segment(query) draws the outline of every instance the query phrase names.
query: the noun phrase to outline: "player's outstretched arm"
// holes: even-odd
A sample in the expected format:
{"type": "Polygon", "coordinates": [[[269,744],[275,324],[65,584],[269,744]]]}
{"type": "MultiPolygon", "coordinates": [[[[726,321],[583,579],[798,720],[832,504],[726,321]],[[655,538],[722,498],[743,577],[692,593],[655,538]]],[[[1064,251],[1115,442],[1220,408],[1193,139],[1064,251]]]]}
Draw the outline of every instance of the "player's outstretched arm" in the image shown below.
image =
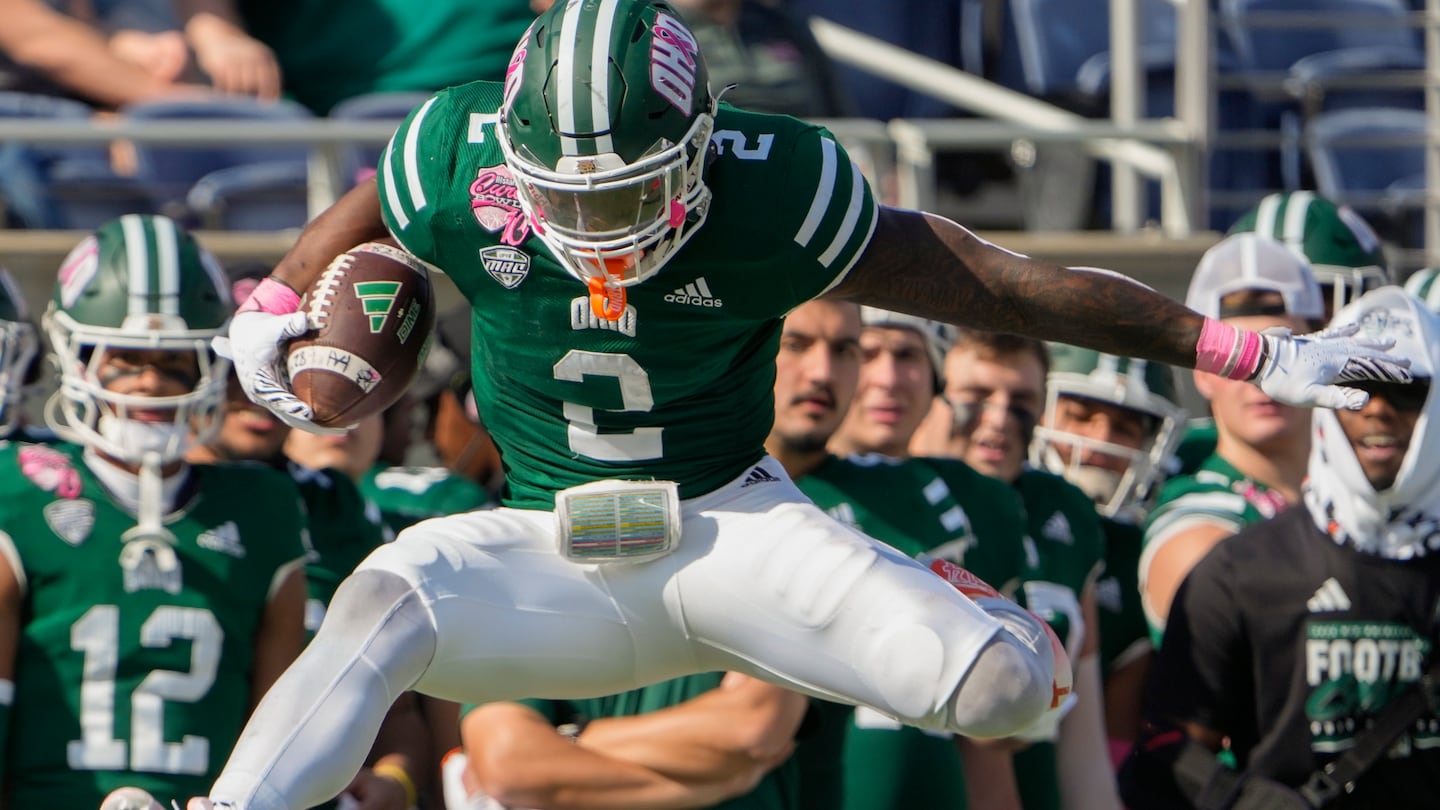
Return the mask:
{"type": "Polygon", "coordinates": [[[381,215],[380,202],[374,178],[370,178],[358,184],[306,226],[293,246],[277,264],[272,275],[295,291],[304,290],[314,283],[334,258],[358,244],[389,236],[381,215]]]}
{"type": "Polygon", "coordinates": [[[1368,398],[1362,391],[1341,386],[1346,382],[1368,379],[1408,381],[1408,362],[1383,353],[1392,344],[1354,338],[1355,330],[1329,331],[1307,336],[1248,332],[1208,319],[1148,287],[1109,271],[1061,267],[1014,253],[989,243],[949,219],[921,212],[882,208],[869,247],[830,296],[989,331],[1019,333],[1122,355],[1135,356],[1254,382],[1275,399],[1292,404],[1360,408],[1368,398]]]}

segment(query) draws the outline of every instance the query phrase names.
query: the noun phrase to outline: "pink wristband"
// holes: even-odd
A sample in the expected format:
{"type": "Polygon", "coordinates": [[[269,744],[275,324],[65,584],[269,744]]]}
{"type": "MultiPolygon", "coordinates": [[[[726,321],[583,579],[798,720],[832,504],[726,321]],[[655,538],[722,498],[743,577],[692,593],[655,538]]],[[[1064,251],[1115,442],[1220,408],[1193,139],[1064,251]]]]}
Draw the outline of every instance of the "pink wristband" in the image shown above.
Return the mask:
{"type": "Polygon", "coordinates": [[[1211,318],[1206,318],[1196,348],[1197,355],[1196,366],[1198,370],[1237,380],[1249,380],[1255,375],[1263,355],[1263,340],[1258,334],[1233,327],[1211,318]]]}
{"type": "Polygon", "coordinates": [[[258,284],[239,308],[239,312],[259,311],[280,315],[289,314],[298,311],[300,304],[300,295],[283,282],[267,277],[258,284]]]}

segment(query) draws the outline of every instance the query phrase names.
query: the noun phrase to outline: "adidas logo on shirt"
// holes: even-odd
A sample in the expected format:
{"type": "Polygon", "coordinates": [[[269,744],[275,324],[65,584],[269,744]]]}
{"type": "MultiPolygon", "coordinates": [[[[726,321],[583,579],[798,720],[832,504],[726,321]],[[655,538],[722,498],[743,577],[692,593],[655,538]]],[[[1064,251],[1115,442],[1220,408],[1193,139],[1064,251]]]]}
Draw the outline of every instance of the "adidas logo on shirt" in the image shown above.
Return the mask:
{"type": "Polygon", "coordinates": [[[1062,512],[1057,511],[1046,521],[1041,530],[1042,536],[1049,540],[1069,545],[1074,543],[1074,535],[1067,518],[1062,512]]]}
{"type": "Polygon", "coordinates": [[[710,308],[722,308],[723,301],[712,294],[703,276],[698,278],[693,282],[677,289],[673,292],[665,295],[663,300],[670,303],[677,303],[710,308]]]}
{"type": "Polygon", "coordinates": [[[1351,608],[1351,603],[1343,588],[1335,578],[1331,577],[1325,580],[1306,603],[1310,613],[1347,611],[1351,608]]]}
{"type": "Polygon", "coordinates": [[[741,488],[745,488],[755,484],[779,482],[777,481],[781,480],[774,476],[763,467],[759,466],[753,468],[748,476],[741,484],[741,488]]]}

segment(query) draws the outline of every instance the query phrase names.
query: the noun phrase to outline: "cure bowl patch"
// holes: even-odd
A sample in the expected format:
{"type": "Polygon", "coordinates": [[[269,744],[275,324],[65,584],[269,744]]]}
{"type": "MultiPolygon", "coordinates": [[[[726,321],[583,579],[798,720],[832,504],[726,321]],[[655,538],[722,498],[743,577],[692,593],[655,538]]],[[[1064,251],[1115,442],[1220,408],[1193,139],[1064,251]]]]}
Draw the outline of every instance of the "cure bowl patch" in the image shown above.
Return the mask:
{"type": "Polygon", "coordinates": [[[342,349],[320,346],[304,346],[290,353],[287,359],[287,369],[291,379],[302,371],[320,371],[336,374],[350,379],[367,394],[381,382],[381,376],[370,363],[358,355],[342,349]]]}

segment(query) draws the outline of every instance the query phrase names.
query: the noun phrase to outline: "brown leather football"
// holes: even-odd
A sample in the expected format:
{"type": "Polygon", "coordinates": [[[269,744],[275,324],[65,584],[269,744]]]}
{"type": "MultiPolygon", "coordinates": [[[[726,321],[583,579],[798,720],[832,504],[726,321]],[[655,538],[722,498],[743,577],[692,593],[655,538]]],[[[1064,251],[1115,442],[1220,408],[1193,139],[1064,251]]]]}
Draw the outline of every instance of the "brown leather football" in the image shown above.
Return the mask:
{"type": "Polygon", "coordinates": [[[301,310],[308,315],[312,331],[291,342],[287,350],[287,369],[294,394],[313,408],[316,425],[345,428],[394,404],[415,379],[428,351],[435,321],[434,293],[426,264],[388,239],[361,244],[336,257],[313,285],[302,293],[301,310]]]}

